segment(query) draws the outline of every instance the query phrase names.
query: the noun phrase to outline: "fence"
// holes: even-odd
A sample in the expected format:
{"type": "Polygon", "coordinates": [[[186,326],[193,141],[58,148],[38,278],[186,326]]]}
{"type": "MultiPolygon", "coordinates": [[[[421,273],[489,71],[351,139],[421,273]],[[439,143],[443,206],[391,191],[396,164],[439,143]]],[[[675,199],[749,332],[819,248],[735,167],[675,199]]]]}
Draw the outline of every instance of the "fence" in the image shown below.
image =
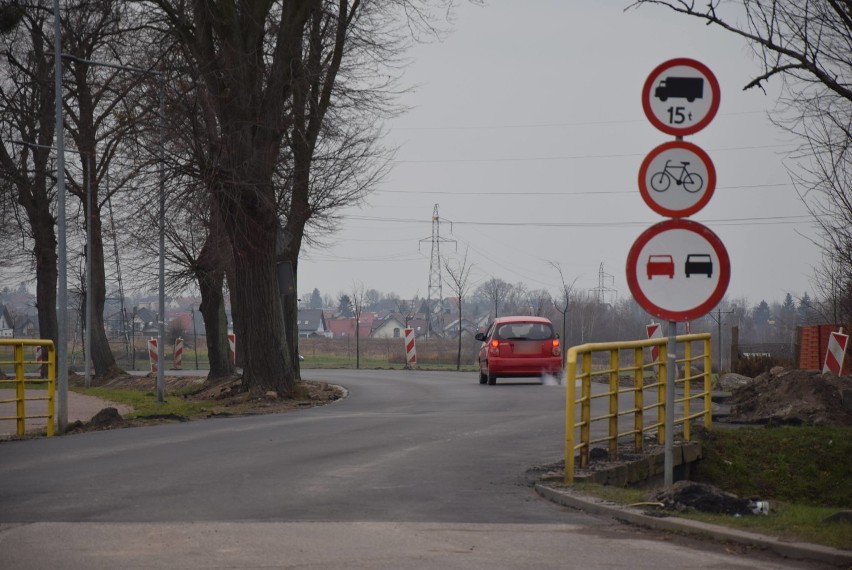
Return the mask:
{"type": "Polygon", "coordinates": [[[14,378],[0,378],[0,387],[13,384],[15,398],[0,399],[0,404],[15,404],[15,415],[11,416],[1,415],[0,420],[14,420],[16,424],[16,434],[20,436],[26,435],[26,419],[46,419],[46,429],[48,437],[54,435],[55,425],[55,402],[56,356],[53,341],[40,339],[0,339],[0,371],[5,372],[7,366],[12,365],[14,369],[14,378]],[[27,413],[27,402],[46,402],[46,413],[27,413]],[[36,347],[48,348],[46,352],[42,349],[43,360],[37,360],[35,354],[36,347]],[[33,359],[25,358],[25,347],[33,347],[33,359]],[[45,378],[40,377],[42,366],[48,370],[45,378]],[[30,386],[40,386],[47,389],[34,390],[26,388],[30,386]],[[33,367],[33,372],[27,373],[27,366],[33,367]]]}
{"type": "MultiPolygon", "coordinates": [[[[588,466],[591,444],[607,442],[609,457],[615,459],[618,455],[619,438],[632,436],[636,452],[642,452],[646,433],[656,430],[658,442],[662,444],[665,439],[666,398],[668,363],[666,357],[667,338],[636,341],[586,344],[569,348],[567,356],[566,376],[567,382],[565,464],[565,483],[573,482],[575,463],[575,453],[579,451],[580,468],[588,466]],[[591,417],[592,401],[603,398],[607,400],[607,414],[591,417]],[[592,422],[607,421],[607,436],[592,439],[591,430],[592,422]],[[591,384],[595,376],[607,380],[608,388],[600,393],[592,394],[591,384]],[[644,360],[644,349],[657,346],[661,357],[657,362],[644,360]],[[621,410],[619,399],[624,394],[633,394],[632,408],[621,410]],[[619,419],[632,415],[633,422],[627,431],[619,432],[619,419]],[[656,402],[645,405],[646,392],[656,391],[656,402]],[[598,359],[597,367],[593,365],[595,353],[606,358],[605,364],[598,359]],[[656,411],[653,423],[648,423],[646,412],[656,411]],[[628,381],[629,387],[621,387],[622,378],[628,381]],[[577,422],[576,407],[580,405],[580,418],[577,422]],[[578,382],[581,394],[578,400],[576,392],[578,382]],[[579,443],[575,436],[579,429],[579,443]]],[[[709,333],[676,336],[676,341],[682,348],[682,356],[674,361],[683,367],[682,377],[676,380],[676,387],[682,387],[683,397],[675,399],[675,405],[682,407],[682,415],[673,424],[683,426],[683,438],[689,442],[691,422],[700,418],[708,429],[711,425],[711,337],[709,333]],[[700,412],[692,413],[693,400],[704,399],[700,412]],[[701,381],[702,392],[692,393],[694,379],[701,381]],[[696,374],[692,368],[695,362],[700,362],[702,370],[696,374]],[[700,345],[699,353],[694,353],[693,344],[700,345]]]]}

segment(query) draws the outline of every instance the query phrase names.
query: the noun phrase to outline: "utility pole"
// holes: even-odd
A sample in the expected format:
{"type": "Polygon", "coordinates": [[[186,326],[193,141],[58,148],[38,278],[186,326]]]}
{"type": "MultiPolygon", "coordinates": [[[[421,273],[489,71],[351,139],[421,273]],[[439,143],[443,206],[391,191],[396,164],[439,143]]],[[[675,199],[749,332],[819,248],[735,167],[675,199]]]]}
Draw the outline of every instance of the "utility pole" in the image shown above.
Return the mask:
{"type": "Polygon", "coordinates": [[[716,315],[712,312],[707,314],[716,322],[717,326],[718,373],[722,374],[722,314],[733,314],[735,310],[721,311],[721,308],[717,308],[716,315]]]}
{"type": "MultiPolygon", "coordinates": [[[[442,272],[442,264],[440,254],[440,243],[445,242],[457,242],[440,236],[440,218],[438,212],[438,204],[434,204],[432,220],[432,237],[420,239],[420,243],[431,241],[431,254],[430,259],[429,282],[427,296],[427,308],[431,314],[427,316],[427,339],[433,326],[433,313],[435,326],[442,335],[444,323],[443,315],[442,272]],[[434,309],[431,303],[435,300],[434,309]]],[[[452,222],[449,222],[451,229],[452,234],[452,222]]]]}

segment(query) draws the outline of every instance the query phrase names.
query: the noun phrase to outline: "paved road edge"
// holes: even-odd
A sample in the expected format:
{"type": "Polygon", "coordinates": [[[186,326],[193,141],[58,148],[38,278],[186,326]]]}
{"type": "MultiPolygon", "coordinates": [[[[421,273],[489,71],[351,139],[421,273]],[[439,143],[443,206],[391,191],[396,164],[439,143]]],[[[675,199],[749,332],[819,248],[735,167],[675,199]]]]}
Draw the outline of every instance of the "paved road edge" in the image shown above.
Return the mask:
{"type": "Polygon", "coordinates": [[[581,495],[541,484],[535,484],[535,490],[538,495],[557,504],[649,528],[706,537],[721,541],[728,541],[761,547],[791,559],[811,560],[841,567],[852,567],[852,552],[819,545],[797,542],[787,542],[777,538],[728,528],[716,525],[674,517],[661,518],[647,515],[638,509],[618,505],[598,499],[581,495]]]}

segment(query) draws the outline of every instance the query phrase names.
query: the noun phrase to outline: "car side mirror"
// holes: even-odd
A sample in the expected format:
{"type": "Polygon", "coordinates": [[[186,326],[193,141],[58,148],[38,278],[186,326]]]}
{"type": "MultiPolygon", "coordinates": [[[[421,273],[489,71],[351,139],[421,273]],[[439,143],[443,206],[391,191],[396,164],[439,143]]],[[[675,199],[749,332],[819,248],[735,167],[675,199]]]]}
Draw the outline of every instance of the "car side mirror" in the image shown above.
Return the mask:
{"type": "Polygon", "coordinates": [[[474,337],[476,341],[477,340],[479,341],[483,341],[485,340],[485,336],[484,333],[476,333],[474,337]]]}

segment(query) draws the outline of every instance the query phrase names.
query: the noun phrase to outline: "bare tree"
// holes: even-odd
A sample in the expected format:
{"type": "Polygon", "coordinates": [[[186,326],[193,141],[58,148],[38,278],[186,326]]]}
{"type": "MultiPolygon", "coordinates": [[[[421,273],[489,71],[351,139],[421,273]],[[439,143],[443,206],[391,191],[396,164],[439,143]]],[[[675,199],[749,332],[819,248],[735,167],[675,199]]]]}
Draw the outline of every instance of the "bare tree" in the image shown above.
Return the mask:
{"type": "MultiPolygon", "coordinates": [[[[780,111],[773,114],[773,122],[799,137],[803,142],[794,157],[803,163],[793,175],[797,181],[801,198],[807,205],[821,230],[823,241],[817,244],[823,248],[827,265],[822,268],[822,273],[829,273],[839,266],[841,275],[832,275],[832,281],[842,285],[828,292],[846,299],[852,298],[852,284],[847,277],[852,266],[852,138],[852,5],[849,0],[755,0],[738,3],[715,0],[699,3],[677,0],[638,0],[631,6],[659,5],[717,26],[749,42],[763,68],[744,88],[762,88],[765,82],[778,77],[783,83],[780,111]]],[[[840,317],[848,320],[852,313],[840,317]]]]}
{"type": "Polygon", "coordinates": [[[463,298],[468,294],[470,286],[470,275],[473,265],[468,262],[468,250],[466,249],[462,259],[452,264],[448,258],[443,260],[444,267],[447,272],[449,279],[449,285],[451,289],[458,298],[458,329],[457,338],[458,342],[457,349],[457,370],[460,370],[462,338],[463,326],[462,327],[463,305],[463,298]]]}
{"type": "Polygon", "coordinates": [[[508,294],[511,289],[511,285],[501,279],[493,277],[476,288],[476,296],[487,301],[494,308],[494,319],[499,315],[499,309],[505,301],[508,294]]]}
{"type": "Polygon", "coordinates": [[[561,288],[559,293],[558,302],[554,300],[554,304],[561,314],[562,318],[562,330],[563,354],[563,369],[565,369],[565,362],[567,355],[568,336],[567,329],[567,315],[571,302],[572,292],[575,284],[579,276],[574,278],[570,285],[567,284],[565,278],[561,265],[550,260],[549,264],[556,269],[560,276],[561,288]]]}
{"type": "Polygon", "coordinates": [[[363,283],[358,282],[353,284],[352,291],[350,298],[351,308],[354,315],[355,321],[356,353],[356,369],[360,369],[360,325],[361,315],[364,308],[365,298],[365,289],[363,283]]]}
{"type": "Polygon", "coordinates": [[[55,194],[51,148],[55,132],[53,60],[45,53],[51,50],[51,36],[47,36],[53,18],[46,10],[25,10],[18,6],[4,6],[4,21],[17,25],[6,28],[0,37],[3,47],[0,88],[0,172],[2,203],[2,226],[6,232],[17,226],[23,244],[30,240],[36,275],[36,298],[40,335],[56,342],[58,337],[57,312],[57,285],[58,279],[56,222],[51,207],[55,194]],[[6,17],[11,12],[15,17],[10,20],[6,17]],[[18,207],[23,208],[23,217],[18,207]]]}
{"type": "Polygon", "coordinates": [[[230,283],[235,332],[243,341],[244,387],[251,392],[275,391],[291,395],[299,372],[293,349],[296,345],[296,295],[279,299],[275,263],[289,262],[297,281],[298,260],[311,219],[328,227],[334,223],[333,208],[357,199],[381,176],[382,168],[363,169],[362,164],[376,154],[372,147],[351,143],[361,136],[354,125],[326,120],[334,113],[349,117],[369,100],[379,115],[382,106],[362,94],[376,94],[386,87],[383,58],[395,56],[402,44],[395,24],[402,13],[412,27],[428,26],[427,0],[378,3],[355,0],[291,0],[282,2],[219,0],[191,3],[169,0],[150,0],[162,13],[181,44],[202,90],[205,155],[211,159],[200,171],[222,216],[223,226],[234,253],[234,281],[230,283]],[[354,150],[348,170],[339,170],[337,180],[328,186],[340,189],[340,179],[349,176],[348,194],[324,194],[311,178],[322,164],[326,141],[336,141],[338,151],[354,150]]]}

